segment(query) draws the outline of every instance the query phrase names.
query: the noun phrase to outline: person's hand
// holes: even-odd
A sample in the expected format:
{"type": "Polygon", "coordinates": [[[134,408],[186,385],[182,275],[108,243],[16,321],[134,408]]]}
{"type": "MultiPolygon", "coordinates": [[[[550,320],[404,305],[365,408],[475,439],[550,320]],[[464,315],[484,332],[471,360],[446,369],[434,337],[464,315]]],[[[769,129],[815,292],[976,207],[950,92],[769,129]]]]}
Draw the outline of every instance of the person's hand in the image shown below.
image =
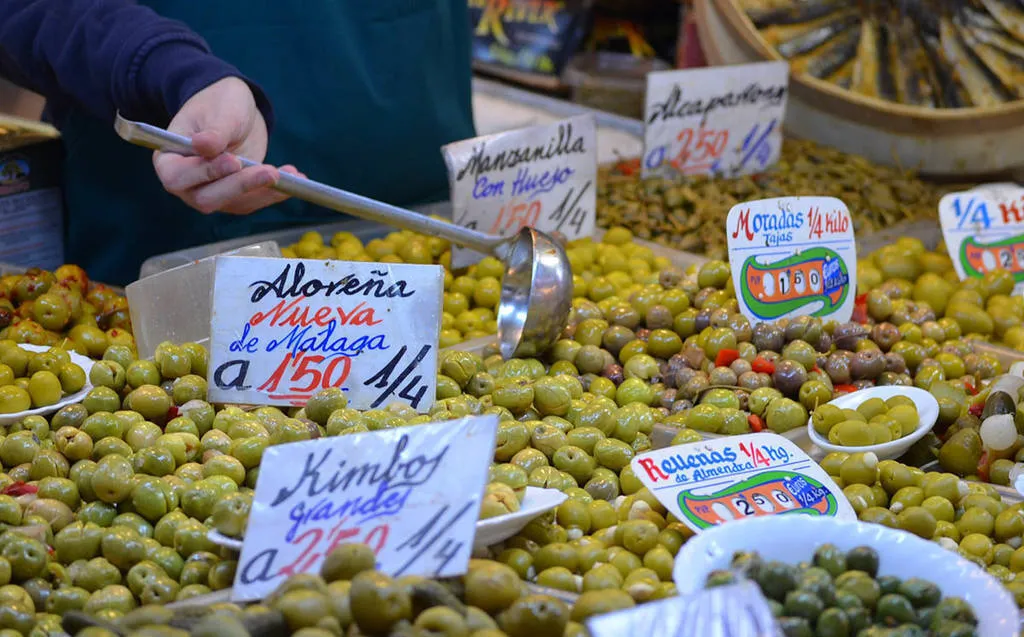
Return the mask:
{"type": "MultiPolygon", "coordinates": [[[[265,122],[248,85],[240,79],[232,77],[220,80],[197,93],[184,104],[168,125],[169,131],[192,138],[197,156],[185,157],[172,153],[155,152],[153,158],[154,168],[165,189],[202,213],[223,212],[235,214],[248,214],[288,198],[272,188],[279,177],[278,169],[268,164],[243,168],[236,155],[260,162],[267,153],[268,134],[265,122]]],[[[284,166],[279,170],[300,175],[293,166],[284,166]]]]}

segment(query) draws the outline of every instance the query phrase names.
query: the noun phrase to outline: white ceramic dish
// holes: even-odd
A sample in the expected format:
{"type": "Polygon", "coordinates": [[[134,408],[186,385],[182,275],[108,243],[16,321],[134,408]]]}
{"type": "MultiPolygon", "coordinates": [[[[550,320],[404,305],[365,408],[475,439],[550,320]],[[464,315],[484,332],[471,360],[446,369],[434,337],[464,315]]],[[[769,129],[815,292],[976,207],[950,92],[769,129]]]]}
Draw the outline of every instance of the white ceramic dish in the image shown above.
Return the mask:
{"type": "Polygon", "coordinates": [[[909,435],[888,443],[859,447],[851,447],[832,444],[815,431],[809,418],[807,426],[808,436],[814,445],[827,452],[873,452],[879,460],[894,459],[902,455],[917,441],[932,429],[938,416],[939,407],[935,398],[927,391],[916,387],[896,386],[881,386],[862,390],[841,396],[828,403],[843,409],[854,409],[862,403],[871,398],[880,398],[884,400],[897,395],[905,396],[914,401],[919,415],[918,427],[909,435]]]}
{"type": "Polygon", "coordinates": [[[520,510],[514,513],[479,521],[476,526],[476,533],[474,543],[474,548],[484,548],[498,543],[510,538],[523,529],[529,522],[543,513],[555,508],[567,499],[567,495],[556,489],[547,489],[535,487],[527,487],[520,510]]]}
{"type": "MultiPolygon", "coordinates": [[[[12,424],[28,416],[37,415],[47,415],[57,411],[64,406],[80,402],[93,387],[88,377],[95,361],[74,352],[68,352],[72,362],[80,366],[86,374],[86,384],[80,391],[67,395],[55,404],[44,407],[33,409],[11,414],[0,414],[0,425],[12,424]]],[[[49,350],[50,346],[39,346],[27,344],[19,344],[20,348],[33,352],[44,352],[49,350]]]]}
{"type": "MultiPolygon", "coordinates": [[[[533,487],[527,487],[520,510],[514,513],[479,521],[477,521],[474,548],[485,548],[503,541],[513,536],[520,531],[532,520],[543,513],[556,507],[566,500],[567,496],[559,490],[533,487]]],[[[207,535],[210,541],[220,546],[239,551],[242,547],[242,540],[226,536],[212,529],[207,535]]]]}
{"type": "Polygon", "coordinates": [[[811,558],[815,546],[830,542],[845,551],[858,546],[870,546],[878,552],[880,560],[879,574],[924,578],[940,586],[943,595],[961,597],[971,604],[980,621],[978,637],[1015,637],[1019,628],[1019,612],[1009,592],[995,579],[980,568],[941,546],[908,533],[873,524],[829,518],[811,518],[804,516],[769,516],[732,522],[704,531],[684,544],[675,561],[674,579],[680,594],[686,595],[703,589],[706,576],[711,571],[728,567],[736,550],[756,550],[765,558],[794,564],[811,558]]]}

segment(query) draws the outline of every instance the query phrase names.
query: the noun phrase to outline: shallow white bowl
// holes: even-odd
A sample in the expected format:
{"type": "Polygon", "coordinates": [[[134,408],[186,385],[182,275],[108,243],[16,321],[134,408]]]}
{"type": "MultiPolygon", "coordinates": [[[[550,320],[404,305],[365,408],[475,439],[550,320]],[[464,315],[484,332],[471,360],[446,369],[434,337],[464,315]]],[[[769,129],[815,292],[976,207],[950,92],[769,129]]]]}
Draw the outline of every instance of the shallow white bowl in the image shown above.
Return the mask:
{"type": "MultiPolygon", "coordinates": [[[[86,376],[86,383],[80,391],[67,395],[55,404],[44,407],[22,411],[17,413],[0,415],[0,425],[13,424],[28,416],[37,415],[46,415],[56,412],[64,406],[80,402],[93,387],[89,379],[90,372],[95,362],[89,358],[73,352],[68,352],[71,361],[82,368],[86,376]]],[[[26,344],[18,344],[23,349],[33,352],[44,352],[49,350],[50,346],[41,346],[26,344]]]]}
{"type": "Polygon", "coordinates": [[[961,597],[971,604],[979,620],[979,637],[1007,637],[1019,635],[1019,612],[1009,592],[995,579],[979,567],[936,543],[924,540],[909,533],[869,523],[802,516],[769,516],[730,522],[704,531],[684,544],[675,561],[674,580],[681,595],[703,590],[706,577],[711,571],[729,567],[734,551],[755,550],[764,558],[793,564],[810,559],[816,547],[829,542],[845,551],[860,546],[869,546],[878,552],[880,560],[879,575],[894,575],[902,578],[919,577],[929,580],[941,588],[943,596],[961,597]]]}
{"type": "Polygon", "coordinates": [[[909,435],[888,443],[858,447],[836,445],[831,443],[816,432],[809,418],[807,426],[808,436],[814,445],[827,452],[873,452],[879,460],[894,459],[902,455],[916,442],[932,429],[938,416],[939,408],[937,401],[928,391],[916,387],[896,386],[881,386],[861,390],[839,397],[827,403],[843,409],[854,409],[862,403],[871,398],[880,398],[884,400],[897,395],[907,396],[915,403],[919,416],[918,427],[909,435]]]}
{"type": "MultiPolygon", "coordinates": [[[[520,510],[514,513],[478,521],[476,525],[474,548],[485,548],[503,541],[517,534],[532,520],[545,512],[555,508],[567,499],[567,495],[556,489],[547,489],[535,487],[527,487],[520,510]]],[[[238,551],[242,549],[243,540],[229,537],[211,529],[207,534],[208,539],[215,544],[238,551]]]]}
{"type": "Polygon", "coordinates": [[[567,495],[556,489],[547,489],[535,487],[527,487],[521,506],[519,511],[505,515],[479,521],[476,525],[476,533],[474,541],[474,548],[484,548],[501,542],[515,535],[520,531],[532,520],[542,514],[558,506],[567,499],[567,495]]]}

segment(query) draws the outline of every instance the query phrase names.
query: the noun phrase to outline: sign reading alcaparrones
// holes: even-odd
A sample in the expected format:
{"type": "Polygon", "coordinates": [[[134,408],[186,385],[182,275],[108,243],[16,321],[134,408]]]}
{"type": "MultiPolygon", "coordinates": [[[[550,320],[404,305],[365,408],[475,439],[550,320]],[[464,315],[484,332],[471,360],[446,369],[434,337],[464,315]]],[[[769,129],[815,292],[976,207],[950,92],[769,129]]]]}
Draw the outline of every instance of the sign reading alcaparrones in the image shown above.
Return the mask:
{"type": "Polygon", "coordinates": [[[317,572],[327,555],[341,543],[364,543],[376,552],[378,569],[392,576],[417,575],[434,578],[464,574],[470,555],[498,422],[497,416],[487,415],[434,424],[361,433],[274,446],[266,449],[235,577],[233,600],[262,599],[290,575],[317,572]]]}
{"type": "Polygon", "coordinates": [[[788,62],[778,61],[648,73],[645,112],[644,154],[642,164],[642,176],[671,178],[681,175],[722,175],[728,177],[762,171],[777,161],[781,153],[782,129],[788,91],[788,62]]]}
{"type": "Polygon", "coordinates": [[[246,257],[222,257],[216,263],[211,324],[209,397],[211,401],[250,404],[304,405],[311,396],[324,389],[341,388],[346,394],[349,406],[359,409],[376,409],[393,402],[404,402],[420,412],[427,412],[434,400],[444,272],[441,266],[246,257]]]}
{"type": "MultiPolygon", "coordinates": [[[[597,163],[596,126],[592,115],[584,115],[548,125],[536,126],[452,143],[442,148],[448,168],[451,187],[454,223],[498,236],[512,236],[525,226],[550,233],[558,232],[569,239],[591,236],[595,228],[597,163]]],[[[452,267],[460,269],[478,260],[482,256],[472,250],[452,247],[452,267]]]]}
{"type": "Polygon", "coordinates": [[[727,216],[727,236],[729,260],[740,311],[753,323],[807,315],[843,322],[849,321],[854,308],[856,287],[856,248],[852,221],[844,202],[832,197],[785,197],[744,202],[733,207],[727,216]]]}

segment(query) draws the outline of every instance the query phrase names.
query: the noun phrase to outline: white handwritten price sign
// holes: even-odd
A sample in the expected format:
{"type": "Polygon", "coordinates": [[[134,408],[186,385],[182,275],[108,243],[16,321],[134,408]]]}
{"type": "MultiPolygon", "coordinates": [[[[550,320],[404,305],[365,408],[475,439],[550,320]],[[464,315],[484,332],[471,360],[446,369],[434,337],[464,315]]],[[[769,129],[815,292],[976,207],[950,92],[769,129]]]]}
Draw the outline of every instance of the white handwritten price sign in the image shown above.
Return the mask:
{"type": "MultiPolygon", "coordinates": [[[[511,236],[524,227],[532,227],[549,233],[558,232],[570,239],[592,236],[595,226],[597,158],[595,121],[591,114],[548,125],[543,125],[456,142],[441,148],[448,166],[454,220],[457,224],[500,236],[511,236]]],[[[480,258],[479,252],[453,247],[452,267],[466,267],[480,258]]]]}
{"type": "Polygon", "coordinates": [[[780,61],[650,73],[647,77],[643,177],[712,174],[731,176],[762,171],[777,161],[781,152],[782,130],[788,91],[788,62],[780,61]]]}
{"type": "Polygon", "coordinates": [[[756,584],[749,580],[731,585],[714,587],[686,595],[679,595],[627,609],[593,616],[585,621],[591,637],[620,637],[624,635],[724,637],[783,637],[764,596],[756,584]]]}
{"type": "Polygon", "coordinates": [[[634,472],[664,506],[680,520],[696,532],[733,520],[756,516],[796,513],[856,520],[855,513],[837,485],[822,468],[787,438],[775,434],[759,433],[702,441],[649,452],[635,457],[632,462],[634,472]]]}
{"type": "Polygon", "coordinates": [[[356,542],[368,544],[376,553],[378,569],[393,576],[412,575],[447,577],[464,573],[470,556],[483,492],[495,441],[498,418],[492,415],[465,418],[442,423],[348,435],[269,447],[262,458],[260,473],[234,583],[233,599],[249,600],[265,598],[288,575],[318,571],[325,557],[339,544],[356,542]]]}
{"type": "Polygon", "coordinates": [[[220,402],[304,405],[312,395],[326,388],[342,388],[351,408],[373,409],[401,401],[424,413],[434,402],[444,269],[440,266],[243,257],[223,257],[216,261],[211,324],[211,369],[210,400],[220,402]]]}
{"type": "Polygon", "coordinates": [[[963,192],[946,194],[940,201],[939,214],[945,242],[954,266],[960,278],[981,277],[994,270],[1006,270],[1014,276],[1016,294],[1024,294],[1024,188],[1010,184],[995,184],[963,192]]]}
{"type": "Polygon", "coordinates": [[[850,320],[855,305],[856,277],[856,244],[850,215],[843,201],[830,197],[785,197],[747,202],[732,207],[727,218],[727,243],[733,280],[741,312],[753,323],[809,315],[845,322],[850,320]]]}

